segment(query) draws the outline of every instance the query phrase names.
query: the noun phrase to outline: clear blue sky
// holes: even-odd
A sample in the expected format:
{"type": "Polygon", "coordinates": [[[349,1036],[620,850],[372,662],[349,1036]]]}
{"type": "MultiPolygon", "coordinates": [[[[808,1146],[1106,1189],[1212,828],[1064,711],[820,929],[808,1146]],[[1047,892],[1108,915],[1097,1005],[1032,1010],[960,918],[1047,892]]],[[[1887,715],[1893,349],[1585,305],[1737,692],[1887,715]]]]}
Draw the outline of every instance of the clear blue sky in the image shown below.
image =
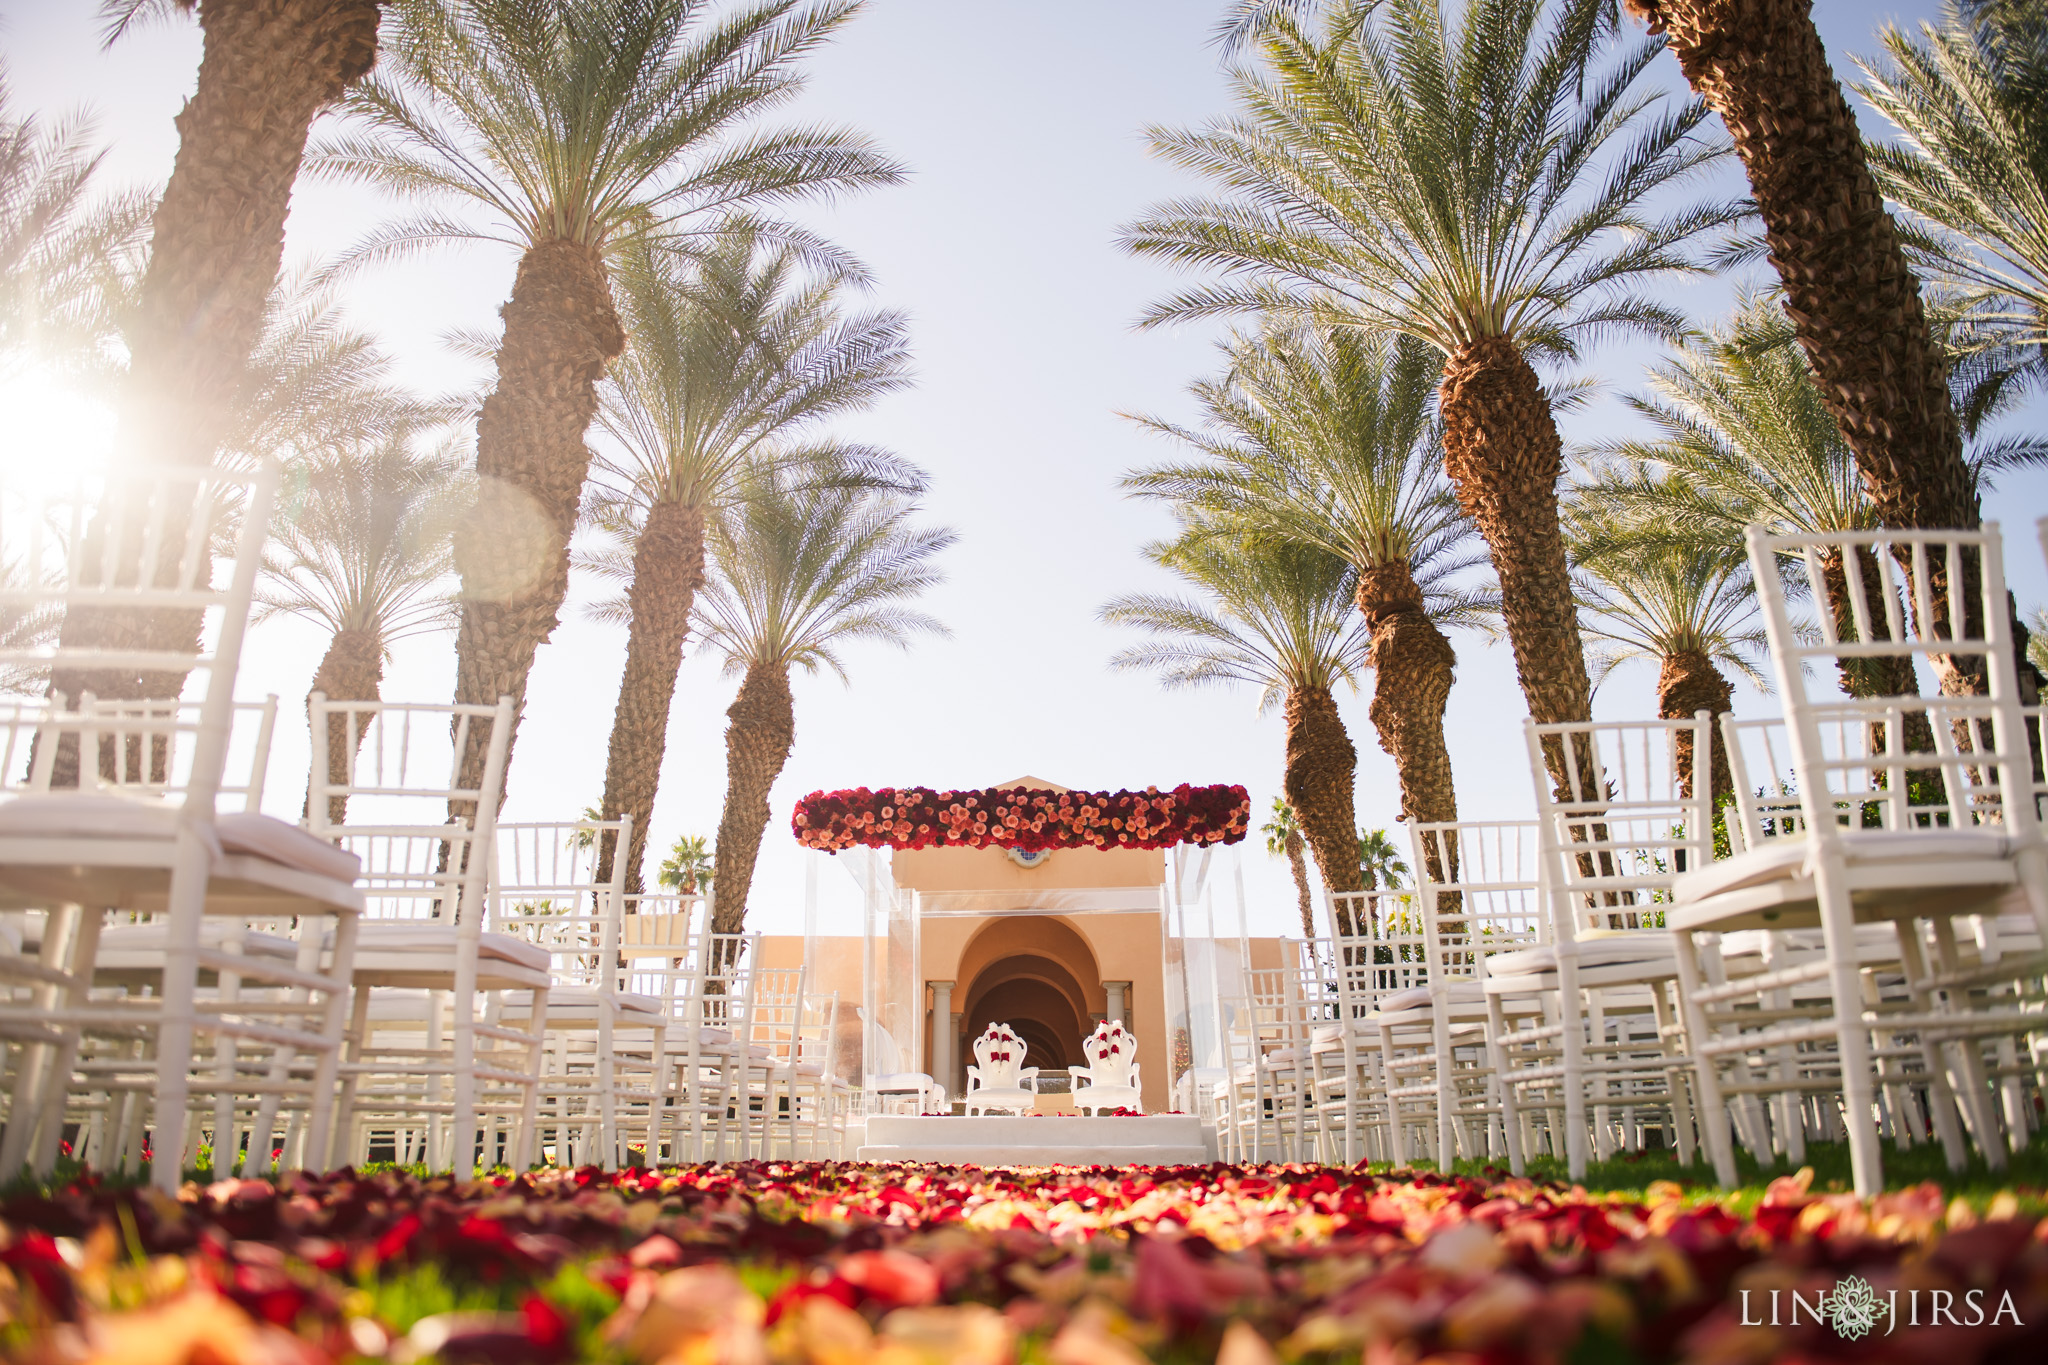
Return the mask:
{"type": "MultiPolygon", "coordinates": [[[[1147,155],[1144,124],[1197,122],[1227,109],[1224,77],[1208,39],[1221,0],[1046,0],[1042,3],[878,0],[816,59],[799,115],[862,127],[914,171],[909,184],[807,216],[873,266],[876,301],[911,312],[919,382],[846,429],[895,449],[933,472],[929,514],[962,534],[945,561],[951,581],[927,603],[955,632],[905,655],[872,648],[849,650],[850,689],[829,678],[797,679],[797,748],[780,784],[753,904],[761,928],[799,927],[803,856],[785,832],[791,801],[813,788],[887,784],[984,785],[1028,773],[1076,787],[1243,781],[1262,813],[1279,790],[1283,729],[1247,692],[1163,693],[1149,677],[1109,674],[1104,663],[1122,641],[1094,618],[1114,593],[1171,586],[1138,552],[1168,526],[1158,509],[1128,502],[1114,488],[1121,471],[1166,453],[1118,411],[1188,416],[1183,385],[1212,364],[1209,335],[1134,331],[1131,322],[1171,277],[1114,249],[1113,232],[1157,199],[1192,188],[1147,155]]],[[[172,119],[194,81],[200,41],[189,19],[154,27],[102,52],[91,0],[0,0],[1,37],[18,107],[96,113],[114,181],[153,183],[167,175],[176,146],[172,119]]],[[[515,819],[569,818],[601,795],[604,752],[623,655],[623,632],[581,618],[582,584],[536,671],[507,807],[515,819]]],[[[489,326],[511,283],[511,256],[474,246],[368,276],[351,286],[351,313],[403,359],[405,378],[427,392],[473,382],[477,372],[441,345],[451,329],[489,326]]],[[[1531,805],[1518,722],[1524,711],[1506,648],[1465,635],[1449,711],[1450,739],[1462,810],[1471,817],[1524,815],[1531,805]]],[[[709,656],[688,658],[677,698],[653,841],[715,829],[723,790],[723,712],[735,688],[709,656]]],[[[302,184],[288,228],[287,263],[315,261],[359,236],[388,210],[365,192],[302,184]]],[[[257,630],[245,690],[303,697],[322,642],[311,629],[285,621],[257,630]]],[[[2048,479],[2015,481],[1987,507],[2013,530],[2011,568],[2024,608],[2048,601],[2030,522],[2048,508],[2048,479]]],[[[1871,53],[1881,21],[1932,18],[1937,5],[1821,0],[1817,16],[1839,72],[1852,52],[1871,53]]],[[[1567,439],[1609,434],[1628,422],[1612,397],[1638,387],[1649,348],[1626,344],[1591,357],[1606,396],[1565,421],[1567,439]]],[[[1397,805],[1392,765],[1376,746],[1362,696],[1339,698],[1359,752],[1358,807],[1363,822],[1391,826],[1397,805]]],[[[452,642],[444,636],[403,646],[386,695],[441,698],[452,688],[452,642]]],[[[1244,845],[1255,927],[1284,933],[1294,917],[1285,864],[1244,845]]],[[[277,812],[296,816],[307,753],[303,728],[285,727],[272,772],[277,812]]],[[[1597,698],[1603,715],[1651,714],[1653,671],[1638,665],[1614,676],[1597,698]]],[[[1727,285],[1688,286],[1679,296],[1706,318],[1725,308],[1727,285]]],[[[1677,87],[1676,62],[1663,58],[1659,78],[1677,87]]]]}

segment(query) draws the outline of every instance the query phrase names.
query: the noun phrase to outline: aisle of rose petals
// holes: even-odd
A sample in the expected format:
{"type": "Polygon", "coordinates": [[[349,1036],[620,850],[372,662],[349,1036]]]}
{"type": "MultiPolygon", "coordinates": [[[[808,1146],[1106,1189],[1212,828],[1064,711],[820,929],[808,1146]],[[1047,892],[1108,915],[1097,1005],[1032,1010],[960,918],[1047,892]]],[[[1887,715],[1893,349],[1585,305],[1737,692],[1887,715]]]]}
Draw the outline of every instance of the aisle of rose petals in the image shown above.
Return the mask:
{"type": "Polygon", "coordinates": [[[188,1185],[178,1198],[83,1179],[59,1192],[0,1203],[0,1349],[15,1361],[178,1365],[297,1365],[354,1359],[540,1365],[586,1358],[650,1365],[934,1365],[1345,1362],[1489,1361],[2042,1360],[2048,1343],[2048,1230],[2001,1195],[1981,1214],[1930,1185],[1864,1203],[1780,1179],[1747,1216],[1658,1184],[1640,1198],[1592,1195],[1557,1185],[1293,1167],[1010,1172],[961,1168],[757,1164],[616,1173],[557,1171],[463,1183],[388,1173],[188,1185]],[[1955,1326],[1877,1322],[1854,1341],[1825,1321],[1768,1326],[1773,1289],[1815,1304],[1852,1274],[1897,1303],[1953,1294],[1955,1326]],[[1980,1324],[1959,1316],[1973,1289],[1980,1324]]]}

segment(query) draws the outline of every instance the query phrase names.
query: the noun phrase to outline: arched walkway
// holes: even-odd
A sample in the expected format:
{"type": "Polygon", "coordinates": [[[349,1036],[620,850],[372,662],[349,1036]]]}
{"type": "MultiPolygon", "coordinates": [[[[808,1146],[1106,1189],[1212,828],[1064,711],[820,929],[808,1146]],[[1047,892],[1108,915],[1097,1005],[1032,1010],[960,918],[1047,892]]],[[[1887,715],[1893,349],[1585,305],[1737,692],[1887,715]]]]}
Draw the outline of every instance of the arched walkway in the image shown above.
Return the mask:
{"type": "Polygon", "coordinates": [[[1091,1015],[1101,1009],[1102,990],[1096,959],[1086,940],[1068,924],[1051,916],[1018,916],[991,921],[968,943],[961,960],[959,999],[963,1034],[956,1056],[971,1063],[971,1042],[992,1022],[1007,1022],[1028,1045],[1028,1064],[1046,1068],[1065,1068],[1078,1062],[1079,1042],[1092,1026],[1091,1015]]]}

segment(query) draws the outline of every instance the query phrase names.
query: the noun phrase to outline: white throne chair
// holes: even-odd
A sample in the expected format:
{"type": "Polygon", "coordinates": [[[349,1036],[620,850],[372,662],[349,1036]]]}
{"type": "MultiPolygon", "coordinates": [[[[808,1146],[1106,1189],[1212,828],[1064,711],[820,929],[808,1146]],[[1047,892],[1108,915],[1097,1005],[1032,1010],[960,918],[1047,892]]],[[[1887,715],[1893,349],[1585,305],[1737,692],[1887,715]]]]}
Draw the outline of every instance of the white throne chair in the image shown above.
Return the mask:
{"type": "Polygon", "coordinates": [[[1073,1103],[1078,1112],[1099,1116],[1101,1112],[1122,1109],[1142,1112],[1141,1087],[1134,1036],[1126,1031],[1121,1021],[1104,1020],[1082,1044],[1083,1057],[1090,1065],[1070,1068],[1074,1082],[1073,1103]]]}
{"type": "Polygon", "coordinates": [[[1022,1066],[1029,1048],[1007,1024],[991,1023],[971,1047],[977,1062],[967,1067],[967,1089],[963,1097],[966,1114],[971,1115],[992,1111],[1021,1114],[1034,1110],[1037,1097],[1035,1091],[1038,1068],[1022,1066]]]}

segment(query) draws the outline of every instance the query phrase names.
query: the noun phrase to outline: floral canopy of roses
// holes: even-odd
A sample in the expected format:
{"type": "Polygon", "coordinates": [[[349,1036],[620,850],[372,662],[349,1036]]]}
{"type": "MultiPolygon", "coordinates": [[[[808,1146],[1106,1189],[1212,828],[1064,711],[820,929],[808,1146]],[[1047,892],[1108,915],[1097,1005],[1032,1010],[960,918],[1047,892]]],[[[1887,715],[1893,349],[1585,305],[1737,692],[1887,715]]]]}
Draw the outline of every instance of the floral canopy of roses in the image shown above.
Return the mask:
{"type": "Polygon", "coordinates": [[[791,822],[797,840],[808,847],[830,851],[856,847],[915,849],[931,847],[1012,848],[1031,852],[1073,848],[1161,849],[1181,844],[1230,844],[1245,839],[1250,813],[1249,793],[1243,785],[1180,785],[1170,790],[1083,792],[1016,787],[945,791],[924,787],[859,788],[810,794],[798,802],[791,822]]]}

